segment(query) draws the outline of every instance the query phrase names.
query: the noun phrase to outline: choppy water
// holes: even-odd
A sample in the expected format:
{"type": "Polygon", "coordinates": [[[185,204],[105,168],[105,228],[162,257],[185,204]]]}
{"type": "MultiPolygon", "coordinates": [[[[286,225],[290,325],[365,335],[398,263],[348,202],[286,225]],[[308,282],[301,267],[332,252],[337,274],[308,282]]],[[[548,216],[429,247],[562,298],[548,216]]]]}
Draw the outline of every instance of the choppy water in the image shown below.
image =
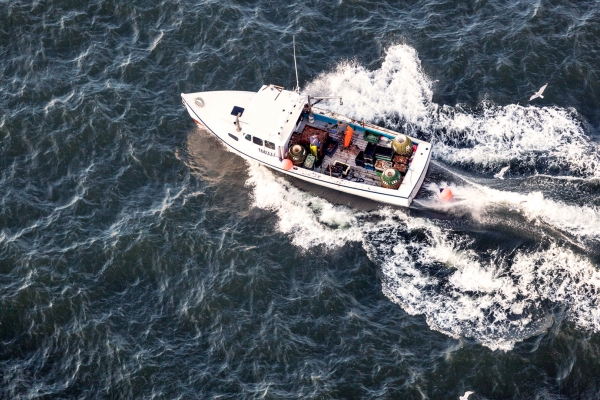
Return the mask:
{"type": "Polygon", "coordinates": [[[473,399],[559,399],[600,398],[600,2],[489,1],[443,2],[308,1],[88,2],[0,1],[0,398],[409,398],[456,399],[470,389],[473,399]],[[256,90],[264,83],[295,85],[291,42],[295,33],[301,86],[306,93],[344,95],[344,105],[328,104],[331,109],[391,128],[401,127],[435,144],[434,160],[414,210],[386,207],[294,181],[234,156],[192,122],[180,105],[179,93],[216,89],[256,90]],[[439,203],[436,194],[445,185],[454,188],[453,203],[439,203]],[[544,98],[529,102],[529,97],[547,82],[544,98]]]}

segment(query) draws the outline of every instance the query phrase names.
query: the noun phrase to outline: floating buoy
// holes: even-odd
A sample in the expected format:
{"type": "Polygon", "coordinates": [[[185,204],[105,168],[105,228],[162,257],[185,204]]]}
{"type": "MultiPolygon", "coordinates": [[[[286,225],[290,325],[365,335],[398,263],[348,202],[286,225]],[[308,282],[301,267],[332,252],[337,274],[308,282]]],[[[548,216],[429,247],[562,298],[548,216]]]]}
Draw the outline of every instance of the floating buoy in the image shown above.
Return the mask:
{"type": "Polygon", "coordinates": [[[293,168],[293,163],[289,158],[288,160],[287,158],[282,161],[282,168],[287,171],[293,168]]]}
{"type": "Polygon", "coordinates": [[[447,187],[443,189],[440,189],[440,198],[445,201],[448,201],[452,199],[453,195],[452,191],[447,187]]]}

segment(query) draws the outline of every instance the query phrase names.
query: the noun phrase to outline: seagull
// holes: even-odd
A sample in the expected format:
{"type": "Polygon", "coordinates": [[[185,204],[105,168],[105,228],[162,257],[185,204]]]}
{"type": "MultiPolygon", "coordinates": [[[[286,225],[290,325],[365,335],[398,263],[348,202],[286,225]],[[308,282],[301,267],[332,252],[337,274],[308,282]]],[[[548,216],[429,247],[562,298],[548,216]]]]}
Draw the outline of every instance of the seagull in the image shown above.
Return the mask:
{"type": "Polygon", "coordinates": [[[473,391],[466,391],[464,395],[459,397],[459,400],[467,400],[470,395],[474,393],[473,391]]]}
{"type": "Polygon", "coordinates": [[[539,98],[537,97],[543,98],[542,92],[543,93],[548,84],[546,83],[545,85],[540,88],[538,92],[534,93],[529,100],[530,101],[532,101],[534,99],[539,98]]]}

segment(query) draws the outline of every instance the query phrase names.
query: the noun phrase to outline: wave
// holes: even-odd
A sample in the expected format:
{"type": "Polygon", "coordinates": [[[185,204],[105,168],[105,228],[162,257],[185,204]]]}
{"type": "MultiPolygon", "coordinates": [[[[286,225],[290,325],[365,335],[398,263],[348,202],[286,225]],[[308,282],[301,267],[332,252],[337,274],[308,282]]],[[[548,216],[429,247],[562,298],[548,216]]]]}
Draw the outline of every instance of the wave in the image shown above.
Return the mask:
{"type": "Polygon", "coordinates": [[[253,188],[253,198],[254,206],[273,211],[278,215],[278,229],[284,233],[292,234],[292,242],[299,247],[306,249],[320,245],[328,247],[338,247],[349,241],[361,241],[361,236],[356,217],[351,210],[344,207],[335,206],[324,200],[301,191],[293,186],[282,177],[277,177],[267,168],[256,162],[247,161],[250,165],[249,176],[246,185],[253,188]]]}

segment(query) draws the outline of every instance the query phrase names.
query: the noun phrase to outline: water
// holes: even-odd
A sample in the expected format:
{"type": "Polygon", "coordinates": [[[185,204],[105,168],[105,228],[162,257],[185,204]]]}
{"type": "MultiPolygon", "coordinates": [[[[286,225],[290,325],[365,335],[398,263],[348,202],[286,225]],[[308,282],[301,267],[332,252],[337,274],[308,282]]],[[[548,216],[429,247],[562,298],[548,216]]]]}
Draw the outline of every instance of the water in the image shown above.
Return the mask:
{"type": "Polygon", "coordinates": [[[539,399],[600,398],[600,63],[600,2],[407,2],[341,1],[273,2],[268,1],[122,2],[115,0],[86,3],[0,1],[0,196],[0,398],[456,398],[472,389],[471,399],[535,398],[539,399]],[[234,156],[192,122],[181,106],[179,93],[206,90],[256,90],[264,83],[294,86],[292,35],[296,35],[299,74],[303,92],[344,95],[344,104],[323,104],[327,108],[390,128],[403,128],[435,145],[434,161],[413,209],[392,208],[292,180],[234,156]],[[441,204],[436,195],[446,185],[454,189],[455,202],[441,204]],[[547,82],[544,98],[529,102],[529,97],[547,82]]]}

